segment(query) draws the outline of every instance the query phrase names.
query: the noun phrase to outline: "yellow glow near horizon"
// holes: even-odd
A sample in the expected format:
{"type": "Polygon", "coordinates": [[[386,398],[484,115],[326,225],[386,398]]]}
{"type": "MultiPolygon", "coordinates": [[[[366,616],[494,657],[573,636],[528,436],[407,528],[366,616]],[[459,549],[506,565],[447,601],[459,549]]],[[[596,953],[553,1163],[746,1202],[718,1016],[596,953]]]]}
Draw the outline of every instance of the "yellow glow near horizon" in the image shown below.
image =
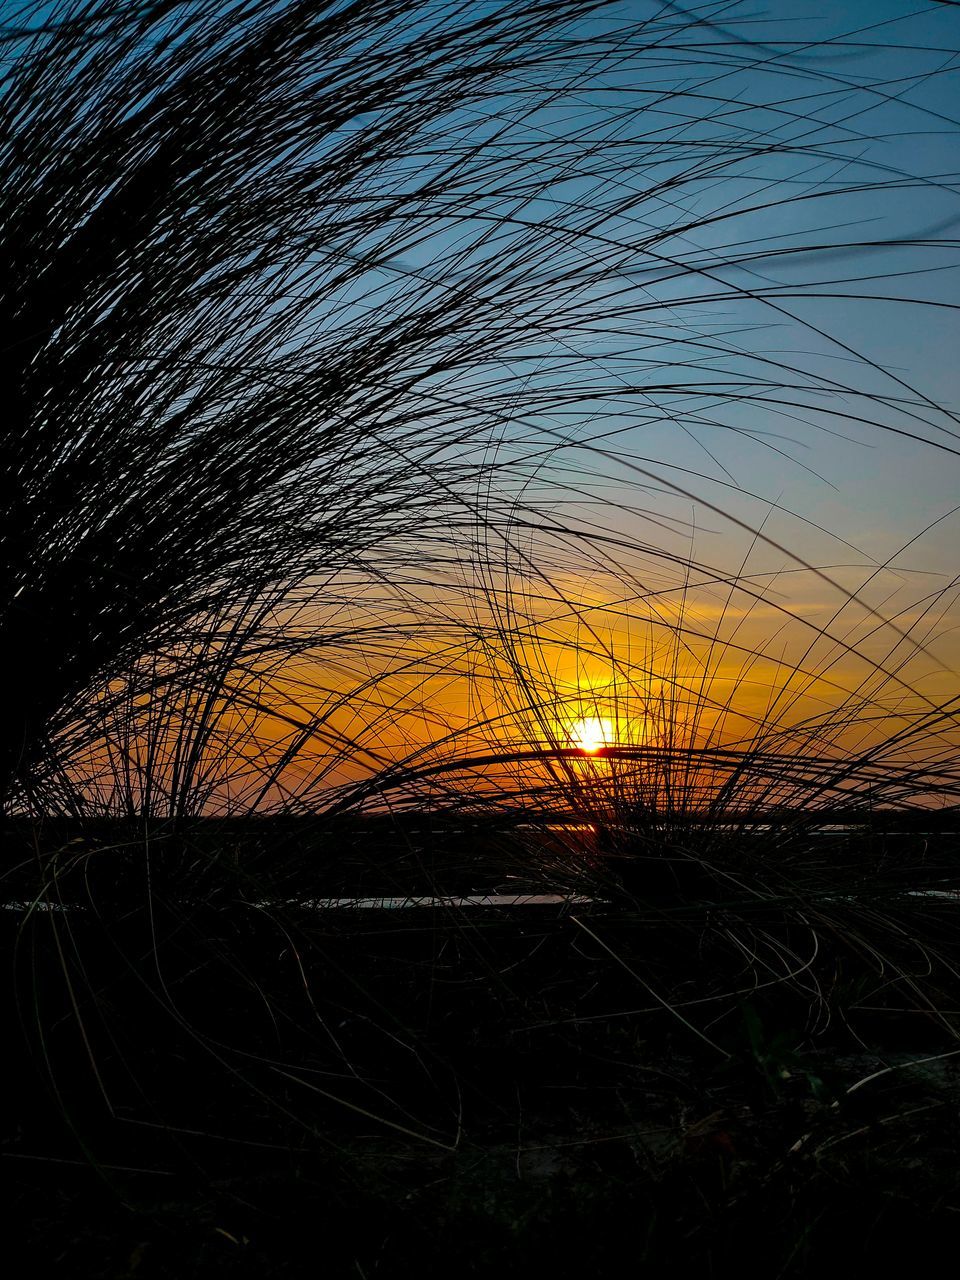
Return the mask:
{"type": "Polygon", "coordinates": [[[589,754],[594,754],[617,741],[612,720],[599,717],[587,717],[576,721],[570,726],[569,737],[571,745],[589,754]]]}

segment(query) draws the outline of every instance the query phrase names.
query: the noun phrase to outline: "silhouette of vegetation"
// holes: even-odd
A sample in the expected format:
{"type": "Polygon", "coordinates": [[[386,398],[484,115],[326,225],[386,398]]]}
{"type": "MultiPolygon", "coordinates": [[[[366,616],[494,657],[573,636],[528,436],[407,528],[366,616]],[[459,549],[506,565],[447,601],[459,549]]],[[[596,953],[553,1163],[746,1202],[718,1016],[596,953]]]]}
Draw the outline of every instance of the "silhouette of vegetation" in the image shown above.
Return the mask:
{"type": "Polygon", "coordinates": [[[843,1212],[887,1250],[876,1188],[890,1184],[911,1230],[935,1231],[957,1190],[940,1118],[956,1105],[959,699],[952,637],[958,579],[910,567],[952,512],[879,562],[775,495],[780,472],[817,468],[849,438],[958,461],[957,414],[845,326],[850,315],[950,315],[957,186],[939,153],[954,126],[939,87],[954,75],[949,8],[932,37],[924,7],[832,26],[760,18],[743,6],[624,0],[183,0],[67,0],[4,6],[0,31],[0,345],[6,413],[0,426],[0,662],[6,678],[0,749],[7,1024],[20,1118],[5,1136],[40,1264],[51,1262],[52,1186],[90,1164],[133,1215],[98,1238],[86,1191],[65,1193],[72,1274],[298,1273],[279,1245],[319,1212],[331,1266],[347,1274],[397,1274],[434,1241],[436,1274],[546,1257],[558,1275],[613,1266],[625,1234],[651,1267],[671,1257],[720,1268],[756,1214],[756,1274],[788,1274],[841,1248],[843,1212]],[[902,1176],[921,1133],[930,1178],[902,1176]],[[189,1258],[171,1242],[170,1214],[193,1241],[189,1258]]]}

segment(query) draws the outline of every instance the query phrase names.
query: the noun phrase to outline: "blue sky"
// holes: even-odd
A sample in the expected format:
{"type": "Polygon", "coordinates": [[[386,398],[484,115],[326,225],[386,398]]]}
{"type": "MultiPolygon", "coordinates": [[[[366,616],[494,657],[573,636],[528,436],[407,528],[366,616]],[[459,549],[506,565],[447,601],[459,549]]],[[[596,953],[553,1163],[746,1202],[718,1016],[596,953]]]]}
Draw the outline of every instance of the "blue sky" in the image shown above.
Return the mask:
{"type": "MultiPolygon", "coordinates": [[[[634,389],[617,406],[618,425],[636,411],[637,427],[616,437],[620,448],[752,524],[763,505],[733,499],[727,481],[790,507],[882,559],[960,501],[960,458],[909,438],[912,434],[955,450],[960,394],[957,311],[958,157],[957,138],[960,12],[939,4],[878,3],[698,6],[699,14],[715,14],[715,28],[667,35],[660,48],[640,47],[580,95],[579,110],[564,102],[566,130],[590,126],[619,145],[618,170],[601,182],[579,177],[584,203],[630,206],[597,228],[612,246],[607,260],[594,274],[584,312],[619,305],[618,316],[598,342],[634,389]],[[702,470],[712,480],[694,481],[671,468],[702,470]],[[764,434],[768,446],[735,434],[739,429],[764,434]],[[669,280],[664,260],[688,267],[669,280]],[[775,392],[778,380],[795,386],[782,397],[775,392]],[[723,393],[741,384],[748,400],[723,393]]],[[[955,521],[945,523],[924,543],[925,565],[952,573],[959,530],[955,521]]],[[[829,548],[794,522],[772,521],[802,554],[829,555],[829,548]]],[[[626,4],[625,17],[655,7],[626,4]]],[[[594,34],[608,15],[582,29],[594,34]]]]}
{"type": "MultiPolygon", "coordinates": [[[[348,252],[369,262],[344,291],[333,291],[289,338],[290,353],[361,337],[371,308],[402,321],[411,306],[475,307],[485,326],[464,342],[463,328],[434,338],[410,372],[423,414],[451,419],[451,403],[477,428],[454,433],[454,451],[472,434],[482,451],[495,435],[517,492],[557,510],[566,484],[572,510],[616,532],[683,550],[696,523],[696,553],[712,563],[737,563],[750,529],[766,519],[765,533],[819,564],[849,552],[803,523],[803,517],[857,546],[865,563],[886,557],[957,501],[959,457],[931,446],[958,447],[957,312],[948,305],[957,300],[957,122],[960,9],[926,1],[686,4],[621,0],[557,28],[557,58],[505,77],[501,91],[427,120],[402,152],[384,157],[377,173],[360,175],[372,204],[403,196],[402,212],[358,236],[349,200],[329,220],[331,275],[348,252]],[[675,533],[620,510],[631,505],[680,522],[675,533]]],[[[463,24],[502,1],[445,2],[384,41],[416,41],[418,23],[463,24]]],[[[952,574],[957,522],[943,522],[922,547],[923,566],[952,574]]],[[[318,154],[338,143],[333,134],[317,139],[318,154]]]]}

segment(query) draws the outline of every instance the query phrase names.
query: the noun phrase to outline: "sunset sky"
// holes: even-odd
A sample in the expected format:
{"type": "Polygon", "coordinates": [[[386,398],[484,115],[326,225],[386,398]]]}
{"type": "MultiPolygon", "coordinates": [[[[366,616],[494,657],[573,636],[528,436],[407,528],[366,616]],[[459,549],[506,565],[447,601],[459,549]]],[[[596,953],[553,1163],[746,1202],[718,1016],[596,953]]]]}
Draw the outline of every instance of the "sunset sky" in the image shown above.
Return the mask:
{"type": "MultiPolygon", "coordinates": [[[[504,324],[514,324],[513,290],[541,278],[544,297],[562,297],[567,327],[544,338],[521,319],[504,355],[472,367],[469,357],[425,386],[502,416],[500,480],[536,510],[541,533],[512,531],[482,583],[439,575],[411,589],[426,623],[383,660],[370,648],[347,657],[325,693],[296,692],[311,709],[389,668],[398,672],[362,698],[348,696],[324,723],[373,751],[363,770],[407,753],[468,755],[508,743],[577,746],[584,722],[602,722],[604,736],[635,745],[664,734],[664,698],[689,743],[749,742],[761,724],[776,725],[786,751],[806,740],[848,751],[886,737],[958,690],[960,616],[951,589],[960,537],[960,463],[957,295],[956,106],[960,68],[944,50],[956,39],[957,13],[885,0],[865,13],[861,4],[792,3],[790,21],[720,7],[706,53],[703,30],[646,44],[510,129],[511,145],[539,157],[556,146],[550,189],[522,192],[523,165],[465,183],[480,212],[543,226],[543,252],[527,266],[510,254],[525,241],[507,225],[489,245],[482,217],[427,224],[389,266],[364,278],[360,298],[402,308],[404,280],[427,272],[441,294],[478,270],[502,296],[504,324]],[[440,620],[470,615],[484,628],[495,618],[503,635],[480,643],[446,634],[440,620]],[[572,135],[596,139],[595,153],[562,176],[564,148],[572,135]],[[862,709],[817,738],[815,726],[845,703],[862,709]],[[552,535],[553,524],[601,536],[592,543],[552,535]],[[736,33],[760,42],[746,59],[736,33]],[[707,567],[686,574],[684,559],[707,567]]],[[[584,22],[576,38],[602,42],[619,28],[616,10],[584,22]]],[[[451,124],[483,138],[510,116],[506,100],[499,115],[451,124]]],[[[327,767],[307,751],[296,768],[311,786],[327,767]]],[[[321,762],[329,750],[335,781],[343,747],[316,744],[321,762]]],[[[388,179],[403,185],[414,171],[404,159],[388,179]]],[[[519,315],[536,322],[537,308],[524,293],[519,315]]]]}
{"type": "MultiPolygon", "coordinates": [[[[299,647],[279,606],[223,696],[215,773],[242,774],[241,761],[276,760],[312,725],[297,753],[304,786],[326,786],[340,768],[377,770],[398,757],[583,743],[585,722],[627,745],[680,733],[696,746],[772,733],[851,746],[922,716],[957,691],[960,614],[954,601],[960,468],[957,280],[957,8],[924,1],[777,5],[621,2],[527,33],[521,12],[500,50],[495,0],[405,11],[356,8],[322,67],[296,24],[314,19],[277,1],[255,19],[289,31],[282,73],[252,61],[243,112],[225,98],[194,204],[166,170],[134,238],[114,245],[128,304],[121,372],[62,389],[63,459],[96,475],[106,438],[130,495],[98,506],[104,529],[48,500],[46,471],[37,466],[42,556],[63,539],[91,582],[105,664],[55,712],[68,724],[70,698],[103,697],[137,741],[144,730],[96,679],[109,666],[111,628],[141,625],[96,559],[120,540],[119,576],[156,554],[150,524],[116,519],[142,500],[220,507],[229,540],[211,524],[194,558],[203,571],[227,542],[256,559],[258,519],[278,565],[286,541],[309,548],[263,576],[295,593],[312,573],[311,638],[299,647]],[[449,61],[409,68],[427,33],[449,61]],[[172,425],[191,396],[197,407],[180,436],[172,425]],[[221,254],[214,288],[203,252],[221,254]],[[239,499],[219,479],[236,474],[239,499]]],[[[92,119],[117,132],[118,156],[150,153],[156,117],[178,157],[188,130],[158,109],[157,85],[182,77],[193,129],[205,109],[191,99],[237,31],[217,26],[202,76],[177,62],[182,50],[150,33],[85,83],[70,106],[79,155],[92,119]]],[[[51,329],[49,367],[59,371],[56,342],[109,341],[113,277],[91,283],[83,327],[51,329]]],[[[148,662],[131,677],[151,733],[180,750],[184,705],[158,696],[148,662]]],[[[110,153],[76,206],[122,218],[110,153]]],[[[79,216],[66,196],[44,250],[54,255],[79,216]]],[[[59,133],[40,105],[34,125],[55,153],[59,133]]],[[[194,598],[218,600],[215,580],[194,598]]]]}

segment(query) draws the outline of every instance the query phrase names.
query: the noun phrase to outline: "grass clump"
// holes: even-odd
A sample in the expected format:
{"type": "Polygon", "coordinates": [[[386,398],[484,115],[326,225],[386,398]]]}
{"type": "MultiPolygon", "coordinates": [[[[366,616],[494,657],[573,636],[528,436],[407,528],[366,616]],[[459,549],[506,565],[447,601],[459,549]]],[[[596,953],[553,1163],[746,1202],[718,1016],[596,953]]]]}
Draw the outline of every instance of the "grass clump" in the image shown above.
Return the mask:
{"type": "Polygon", "coordinates": [[[956,417],[936,395],[855,341],[856,316],[947,311],[941,293],[957,244],[920,222],[954,216],[952,180],[886,125],[894,103],[940,129],[945,30],[904,9],[916,39],[885,42],[884,25],[814,37],[779,19],[763,30],[745,10],[580,0],[440,5],[394,0],[22,4],[5,20],[0,95],[0,360],[8,414],[0,431],[0,469],[13,496],[0,515],[0,662],[7,677],[0,758],[5,1023],[19,1108],[0,1159],[24,1184],[9,1203],[30,1228],[37,1262],[83,1275],[302,1274],[293,1253],[311,1249],[342,1274],[477,1274],[548,1264],[558,1275],[612,1272],[626,1250],[638,1264],[791,1276],[830,1260],[872,1261],[953,1221],[957,1030],[957,705],[953,571],[921,578],[908,558],[943,535],[947,513],[893,557],[869,556],[769,491],[824,438],[831,472],[852,438],[956,461],[956,417]],[[329,899],[431,899],[419,907],[333,909],[329,899]],[[457,907],[459,899],[540,895],[552,902],[457,907]]]}

